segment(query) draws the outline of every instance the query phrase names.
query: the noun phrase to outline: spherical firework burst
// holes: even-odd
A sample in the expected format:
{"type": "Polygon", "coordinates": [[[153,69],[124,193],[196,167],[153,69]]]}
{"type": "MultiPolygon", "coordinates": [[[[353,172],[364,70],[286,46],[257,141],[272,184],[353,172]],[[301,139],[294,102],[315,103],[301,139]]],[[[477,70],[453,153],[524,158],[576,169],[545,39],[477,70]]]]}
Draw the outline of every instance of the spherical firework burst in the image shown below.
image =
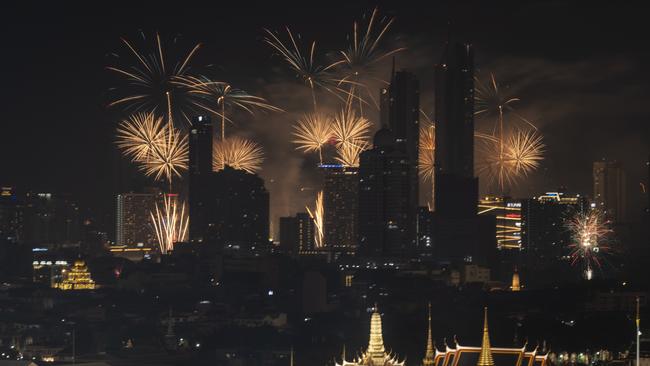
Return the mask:
{"type": "Polygon", "coordinates": [[[495,134],[504,129],[504,118],[506,114],[511,114],[530,128],[537,129],[533,123],[519,114],[513,107],[514,103],[520,101],[520,98],[507,95],[497,82],[494,74],[490,73],[489,81],[485,82],[475,77],[475,116],[489,118],[494,118],[496,122],[493,133],[495,134]]]}
{"type": "Polygon", "coordinates": [[[324,245],[324,212],[323,195],[323,191],[320,191],[317,196],[314,209],[313,210],[308,207],[305,207],[309,215],[313,221],[316,229],[314,235],[315,244],[316,248],[322,248],[324,245]]]}
{"type": "Polygon", "coordinates": [[[215,141],[213,145],[213,171],[223,170],[225,166],[229,166],[235,169],[243,170],[249,173],[255,173],[259,171],[264,158],[263,150],[259,145],[252,141],[236,136],[219,141],[215,141]]]}
{"type": "MultiPolygon", "coordinates": [[[[154,43],[151,47],[139,49],[129,40],[122,37],[122,41],[131,57],[126,59],[121,65],[110,66],[106,68],[115,73],[125,81],[125,85],[111,90],[118,90],[121,95],[110,101],[109,106],[122,106],[131,111],[138,111],[166,113],[169,120],[173,120],[173,116],[180,116],[189,123],[189,116],[190,112],[185,93],[172,82],[175,78],[184,76],[188,72],[191,61],[201,45],[199,43],[186,52],[184,56],[177,59],[171,54],[167,52],[159,34],[155,34],[154,43]]],[[[144,42],[148,41],[143,33],[144,42]]]]}
{"type": "Polygon", "coordinates": [[[339,145],[337,148],[337,155],[335,158],[336,161],[347,167],[358,167],[359,165],[361,152],[367,150],[371,145],[366,141],[361,140],[359,141],[351,141],[348,143],[339,145]]]}
{"type": "Polygon", "coordinates": [[[166,194],[165,193],[162,208],[156,203],[155,210],[150,212],[152,224],[161,253],[166,254],[174,249],[174,243],[181,242],[187,240],[187,232],[189,224],[189,218],[185,210],[185,204],[181,203],[179,209],[178,197],[174,195],[166,194]]]}
{"type": "Polygon", "coordinates": [[[333,135],[331,118],[323,114],[311,113],[313,114],[305,114],[297,123],[294,127],[293,135],[296,139],[292,142],[298,145],[297,149],[302,150],[308,153],[317,151],[319,155],[321,165],[323,161],[322,154],[322,147],[329,142],[333,135]]]}
{"type": "Polygon", "coordinates": [[[171,187],[173,177],[181,177],[181,171],[187,170],[188,166],[188,141],[187,136],[177,129],[169,122],[163,129],[162,136],[158,139],[150,147],[148,159],[137,161],[146,175],[152,177],[157,180],[166,180],[171,187]]]}
{"type": "Polygon", "coordinates": [[[163,137],[165,133],[163,119],[159,117],[155,117],[153,113],[137,113],[132,115],[127,119],[121,121],[117,129],[117,145],[122,151],[125,156],[129,157],[135,162],[147,161],[151,157],[153,148],[163,137]]]}
{"type": "Polygon", "coordinates": [[[479,174],[483,174],[488,180],[489,184],[496,183],[502,191],[508,186],[512,186],[520,179],[525,177],[537,168],[543,159],[544,146],[541,135],[533,131],[518,131],[508,136],[504,142],[496,137],[489,139],[482,139],[479,148],[481,152],[481,157],[477,164],[479,174]]]}
{"type": "Polygon", "coordinates": [[[379,19],[378,10],[376,7],[370,17],[367,26],[364,30],[360,30],[357,22],[353,22],[353,34],[349,37],[350,45],[346,50],[340,52],[342,57],[340,71],[342,74],[338,81],[340,85],[347,85],[349,88],[349,95],[355,96],[358,101],[361,112],[363,114],[362,106],[365,102],[365,98],[373,101],[375,108],[379,106],[374,96],[374,92],[367,84],[371,81],[379,81],[385,84],[388,83],[374,75],[379,62],[399,52],[404,50],[404,48],[398,48],[386,51],[382,51],[379,46],[382,40],[387,33],[394,20],[393,18],[385,19],[379,19]]]}
{"type": "Polygon", "coordinates": [[[251,95],[242,90],[234,88],[229,84],[221,81],[213,81],[205,77],[184,76],[175,78],[173,83],[188,90],[188,93],[194,97],[193,104],[198,107],[221,118],[221,139],[225,140],[225,121],[232,123],[231,119],[227,117],[226,113],[230,110],[237,109],[253,114],[256,109],[275,111],[282,111],[282,110],[268,103],[264,98],[251,95]]]}
{"type": "Polygon", "coordinates": [[[336,91],[341,91],[335,84],[331,69],[343,61],[336,62],[326,66],[318,65],[315,60],[316,41],[312,42],[307,55],[303,54],[291,30],[287,26],[286,31],[290,42],[286,44],[274,33],[267,29],[264,29],[266,36],[263,41],[276,50],[294,72],[298,78],[310,88],[315,112],[317,109],[317,103],[316,99],[315,88],[319,87],[336,95],[336,91]]]}
{"type": "Polygon", "coordinates": [[[363,142],[367,142],[372,125],[370,121],[364,117],[356,114],[355,110],[348,104],[338,113],[334,116],[334,120],[332,126],[332,134],[336,142],[337,148],[342,148],[349,144],[358,145],[363,142]]]}
{"type": "Polygon", "coordinates": [[[606,218],[603,212],[597,209],[591,209],[587,211],[579,211],[572,214],[569,218],[565,220],[565,225],[571,234],[572,242],[569,246],[571,250],[571,264],[574,265],[581,263],[584,274],[587,279],[591,279],[594,268],[602,268],[602,256],[610,252],[609,238],[613,232],[610,227],[610,223],[606,218]]]}

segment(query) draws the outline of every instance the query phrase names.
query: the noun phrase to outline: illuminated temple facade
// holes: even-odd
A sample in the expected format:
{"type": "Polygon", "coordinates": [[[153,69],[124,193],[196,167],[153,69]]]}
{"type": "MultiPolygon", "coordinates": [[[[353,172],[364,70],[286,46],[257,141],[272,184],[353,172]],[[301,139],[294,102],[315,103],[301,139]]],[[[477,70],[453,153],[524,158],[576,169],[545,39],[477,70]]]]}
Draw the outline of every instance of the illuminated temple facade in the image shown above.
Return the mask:
{"type": "Polygon", "coordinates": [[[53,287],[63,290],[92,290],[96,288],[96,284],[92,278],[84,261],[78,259],[71,268],[62,273],[63,277],[61,281],[57,283],[55,283],[53,287]]]}
{"type": "MultiPolygon", "coordinates": [[[[425,355],[421,362],[421,366],[546,366],[548,353],[539,353],[537,347],[529,349],[526,344],[520,348],[491,347],[490,341],[487,317],[487,309],[485,309],[481,346],[461,346],[456,339],[452,348],[445,343],[445,349],[441,351],[435,346],[432,335],[431,322],[431,309],[429,305],[427,340],[425,355]]],[[[387,353],[384,348],[380,315],[375,308],[371,320],[370,338],[368,348],[363,354],[351,361],[346,360],[344,351],[341,363],[336,362],[336,366],[367,366],[371,365],[396,366],[404,366],[404,361],[391,354],[387,353]]]]}

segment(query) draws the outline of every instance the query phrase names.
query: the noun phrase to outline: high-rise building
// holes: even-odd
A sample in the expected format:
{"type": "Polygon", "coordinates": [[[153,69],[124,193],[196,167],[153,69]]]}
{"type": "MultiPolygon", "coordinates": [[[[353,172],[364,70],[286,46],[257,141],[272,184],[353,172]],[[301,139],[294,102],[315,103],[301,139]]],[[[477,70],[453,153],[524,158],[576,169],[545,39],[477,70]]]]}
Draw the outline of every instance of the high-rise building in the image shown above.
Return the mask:
{"type": "Polygon", "coordinates": [[[419,101],[420,95],[419,82],[415,75],[406,71],[395,72],[394,69],[388,91],[388,125],[395,139],[397,149],[406,153],[409,164],[409,184],[408,203],[409,207],[408,218],[408,238],[411,248],[416,247],[417,227],[417,220],[419,188],[418,163],[419,159],[419,118],[420,110],[419,101]]]}
{"type": "Polygon", "coordinates": [[[213,127],[210,118],[205,116],[197,116],[192,121],[189,136],[189,211],[190,220],[189,227],[189,239],[193,242],[200,242],[204,240],[206,221],[206,217],[207,204],[204,200],[207,196],[210,188],[209,183],[209,178],[212,174],[212,159],[213,127]]]}
{"type": "Polygon", "coordinates": [[[324,244],[326,249],[332,253],[337,254],[343,253],[350,254],[354,254],[357,244],[358,193],[359,183],[358,168],[354,167],[346,167],[339,164],[321,164],[320,167],[324,174],[323,202],[324,214],[324,244]]]}
{"type": "Polygon", "coordinates": [[[116,233],[116,245],[128,247],[153,247],[156,243],[156,238],[151,223],[151,214],[155,209],[157,199],[157,195],[153,193],[124,193],[117,196],[116,233]]]}
{"type": "Polygon", "coordinates": [[[615,224],[625,222],[626,199],[625,180],[625,175],[621,163],[613,161],[599,161],[593,163],[593,198],[597,208],[603,211],[610,220],[615,224]]]}
{"type": "Polygon", "coordinates": [[[486,196],[481,198],[478,205],[479,210],[478,215],[490,215],[496,217],[496,233],[497,247],[500,249],[521,249],[521,200],[514,199],[507,197],[486,196]]]}
{"type": "Polygon", "coordinates": [[[526,257],[527,262],[541,268],[556,261],[562,257],[568,255],[567,249],[571,239],[571,234],[565,225],[565,220],[574,212],[588,209],[588,203],[585,197],[575,194],[568,194],[561,192],[549,192],[539,196],[522,200],[521,215],[521,228],[522,244],[526,257]]]}
{"type": "Polygon", "coordinates": [[[79,245],[81,238],[81,219],[78,205],[71,199],[64,195],[57,195],[50,193],[35,193],[29,192],[24,197],[24,204],[22,205],[23,235],[22,241],[27,244],[33,247],[51,247],[71,245],[79,245]]]}
{"type": "Polygon", "coordinates": [[[412,248],[410,234],[409,211],[409,176],[410,168],[407,154],[397,149],[394,136],[389,129],[381,129],[375,134],[373,143],[374,147],[361,153],[359,172],[359,240],[360,250],[364,255],[373,257],[380,256],[403,256],[412,248]]]}
{"type": "Polygon", "coordinates": [[[264,185],[264,181],[259,176],[226,166],[225,168],[217,172],[212,173],[209,180],[210,189],[205,196],[200,198],[205,202],[205,227],[196,227],[197,233],[205,233],[205,241],[216,244],[221,247],[227,246],[231,248],[258,248],[265,247],[269,242],[269,194],[264,185]]]}
{"type": "Polygon", "coordinates": [[[22,220],[19,200],[13,188],[14,187],[4,186],[0,188],[0,246],[3,243],[16,243],[20,242],[20,238],[22,231],[22,220]]]}
{"type": "Polygon", "coordinates": [[[419,252],[429,252],[432,247],[432,239],[431,235],[433,228],[433,213],[428,207],[424,206],[418,208],[417,224],[418,240],[417,244],[417,248],[419,252]]]}
{"type": "Polygon", "coordinates": [[[435,166],[435,211],[446,217],[470,217],[476,215],[478,198],[478,180],[474,175],[474,71],[472,46],[468,44],[452,43],[447,45],[443,62],[435,67],[435,116],[436,126],[435,135],[436,143],[435,166]]]}
{"type": "Polygon", "coordinates": [[[315,251],[315,229],[313,221],[307,213],[298,213],[294,216],[290,217],[280,217],[280,247],[281,251],[294,257],[302,253],[310,253],[315,251]]]}

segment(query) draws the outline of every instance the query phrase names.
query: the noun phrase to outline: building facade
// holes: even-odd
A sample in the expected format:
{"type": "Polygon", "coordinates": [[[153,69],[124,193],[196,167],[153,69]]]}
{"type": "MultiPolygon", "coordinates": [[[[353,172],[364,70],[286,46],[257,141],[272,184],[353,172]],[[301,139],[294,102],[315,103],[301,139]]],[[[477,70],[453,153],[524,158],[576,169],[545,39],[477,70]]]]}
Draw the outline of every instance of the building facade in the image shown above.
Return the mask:
{"type": "Polygon", "coordinates": [[[151,226],[151,214],[155,209],[158,198],[156,193],[124,193],[117,196],[116,215],[116,245],[133,248],[138,247],[149,247],[157,245],[154,231],[151,226]]]}
{"type": "Polygon", "coordinates": [[[320,167],[324,174],[323,202],[324,214],[324,244],[326,249],[331,252],[337,254],[343,253],[348,254],[354,254],[357,246],[358,195],[359,183],[358,168],[354,167],[347,167],[335,164],[322,164],[320,167]]]}
{"type": "Polygon", "coordinates": [[[626,210],[626,200],[625,177],[624,171],[621,163],[613,161],[599,161],[593,163],[593,198],[597,208],[604,212],[608,219],[612,221],[614,224],[626,222],[625,212],[626,210]]]}

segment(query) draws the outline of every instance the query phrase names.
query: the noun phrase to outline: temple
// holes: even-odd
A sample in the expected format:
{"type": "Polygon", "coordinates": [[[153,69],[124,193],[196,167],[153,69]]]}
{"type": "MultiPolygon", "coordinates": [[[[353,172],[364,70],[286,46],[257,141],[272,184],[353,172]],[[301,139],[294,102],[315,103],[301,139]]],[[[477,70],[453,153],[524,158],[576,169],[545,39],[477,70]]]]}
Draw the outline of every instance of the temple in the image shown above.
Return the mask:
{"type": "Polygon", "coordinates": [[[62,273],[63,275],[62,281],[54,284],[53,288],[58,288],[62,290],[92,290],[96,288],[96,284],[92,279],[85,262],[81,260],[76,260],[72,268],[62,273]]]}
{"type": "Polygon", "coordinates": [[[342,361],[340,364],[336,361],[336,366],[404,366],[404,360],[400,360],[395,356],[386,352],[383,341],[382,326],[381,316],[379,313],[376,304],[371,319],[369,341],[368,347],[366,351],[352,361],[346,361],[345,350],[342,355],[342,361]]]}

